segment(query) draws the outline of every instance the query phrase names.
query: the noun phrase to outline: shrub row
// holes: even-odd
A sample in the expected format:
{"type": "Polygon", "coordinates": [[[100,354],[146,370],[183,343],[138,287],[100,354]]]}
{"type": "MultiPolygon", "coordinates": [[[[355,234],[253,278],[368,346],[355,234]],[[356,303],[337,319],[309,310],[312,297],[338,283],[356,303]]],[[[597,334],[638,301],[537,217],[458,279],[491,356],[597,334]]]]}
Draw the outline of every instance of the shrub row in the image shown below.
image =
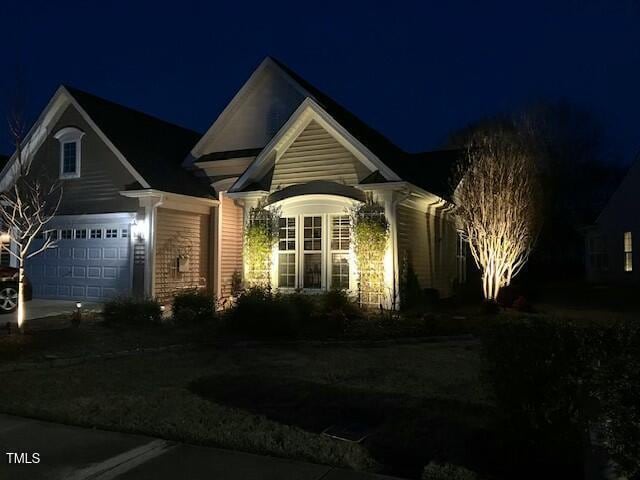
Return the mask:
{"type": "Polygon", "coordinates": [[[266,288],[253,287],[244,292],[237,300],[235,305],[225,313],[224,324],[225,330],[231,333],[256,337],[272,337],[335,336],[344,333],[350,319],[361,314],[359,309],[344,291],[332,291],[316,295],[305,295],[298,293],[284,295],[266,288]]]}
{"type": "MultiPolygon", "coordinates": [[[[112,324],[141,326],[162,323],[162,309],[160,303],[155,299],[132,297],[126,297],[117,297],[105,303],[103,313],[105,322],[112,324]]],[[[172,305],[172,321],[177,324],[201,323],[214,320],[216,316],[216,300],[214,296],[204,290],[190,290],[179,293],[174,297],[172,305]]]]}

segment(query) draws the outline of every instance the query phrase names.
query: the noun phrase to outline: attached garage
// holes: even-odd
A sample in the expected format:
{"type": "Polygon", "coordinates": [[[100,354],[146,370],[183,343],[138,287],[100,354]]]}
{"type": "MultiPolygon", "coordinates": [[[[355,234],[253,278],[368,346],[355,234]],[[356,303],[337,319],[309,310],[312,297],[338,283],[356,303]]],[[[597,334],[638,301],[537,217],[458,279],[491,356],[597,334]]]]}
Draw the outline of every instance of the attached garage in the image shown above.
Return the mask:
{"type": "MultiPolygon", "coordinates": [[[[48,233],[58,239],[56,246],[28,260],[27,265],[27,274],[33,286],[33,297],[38,298],[98,301],[103,301],[116,295],[129,293],[131,288],[132,269],[131,264],[131,226],[134,214],[117,214],[74,216],[70,218],[59,217],[48,233]]],[[[45,239],[38,239],[34,248],[38,248],[45,239]]]]}

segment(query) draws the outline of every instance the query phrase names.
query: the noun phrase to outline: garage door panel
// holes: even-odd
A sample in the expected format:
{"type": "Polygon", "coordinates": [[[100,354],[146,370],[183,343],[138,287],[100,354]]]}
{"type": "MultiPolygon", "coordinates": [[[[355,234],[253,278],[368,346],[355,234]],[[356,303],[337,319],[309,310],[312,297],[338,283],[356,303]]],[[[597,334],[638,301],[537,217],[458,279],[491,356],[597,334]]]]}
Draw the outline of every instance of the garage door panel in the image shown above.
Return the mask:
{"type": "Polygon", "coordinates": [[[73,251],[73,257],[74,259],[83,260],[87,258],[87,252],[86,248],[74,248],[73,251]]]}
{"type": "Polygon", "coordinates": [[[101,301],[119,294],[127,294],[130,289],[130,270],[129,225],[118,222],[95,224],[87,224],[79,226],[52,226],[58,229],[69,229],[102,230],[102,238],[72,239],[57,240],[57,247],[34,257],[27,263],[27,272],[33,286],[34,297],[80,300],[84,299],[101,301]],[[117,229],[116,238],[106,238],[106,230],[110,228],[110,236],[114,235],[113,231],[117,229]]]}
{"type": "Polygon", "coordinates": [[[87,268],[87,278],[94,279],[99,279],[101,276],[101,267],[91,266],[87,268]]]}
{"type": "Polygon", "coordinates": [[[86,278],[86,267],[82,266],[74,266],[73,268],[73,272],[72,277],[76,279],[81,278],[83,279],[86,278]]]}

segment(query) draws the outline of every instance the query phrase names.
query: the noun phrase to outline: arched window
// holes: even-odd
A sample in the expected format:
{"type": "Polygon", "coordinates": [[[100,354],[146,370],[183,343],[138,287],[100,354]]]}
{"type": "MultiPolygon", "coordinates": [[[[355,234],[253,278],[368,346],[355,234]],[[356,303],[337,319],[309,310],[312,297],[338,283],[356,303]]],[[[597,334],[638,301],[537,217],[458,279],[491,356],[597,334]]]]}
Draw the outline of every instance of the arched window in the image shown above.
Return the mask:
{"type": "Polygon", "coordinates": [[[60,163],[59,174],[61,179],[79,178],[81,170],[81,140],[85,133],[76,127],[65,127],[57,132],[54,136],[60,143],[60,163]]]}

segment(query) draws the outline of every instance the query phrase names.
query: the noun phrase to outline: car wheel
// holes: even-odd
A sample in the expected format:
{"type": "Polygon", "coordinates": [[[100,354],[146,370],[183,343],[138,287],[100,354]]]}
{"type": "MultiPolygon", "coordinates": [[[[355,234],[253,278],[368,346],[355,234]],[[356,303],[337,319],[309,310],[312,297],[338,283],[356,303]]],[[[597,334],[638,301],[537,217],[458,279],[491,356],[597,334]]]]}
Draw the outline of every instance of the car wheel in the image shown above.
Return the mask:
{"type": "Polygon", "coordinates": [[[18,289],[13,286],[0,286],[0,313],[9,313],[15,311],[17,307],[18,301],[18,289]]]}

